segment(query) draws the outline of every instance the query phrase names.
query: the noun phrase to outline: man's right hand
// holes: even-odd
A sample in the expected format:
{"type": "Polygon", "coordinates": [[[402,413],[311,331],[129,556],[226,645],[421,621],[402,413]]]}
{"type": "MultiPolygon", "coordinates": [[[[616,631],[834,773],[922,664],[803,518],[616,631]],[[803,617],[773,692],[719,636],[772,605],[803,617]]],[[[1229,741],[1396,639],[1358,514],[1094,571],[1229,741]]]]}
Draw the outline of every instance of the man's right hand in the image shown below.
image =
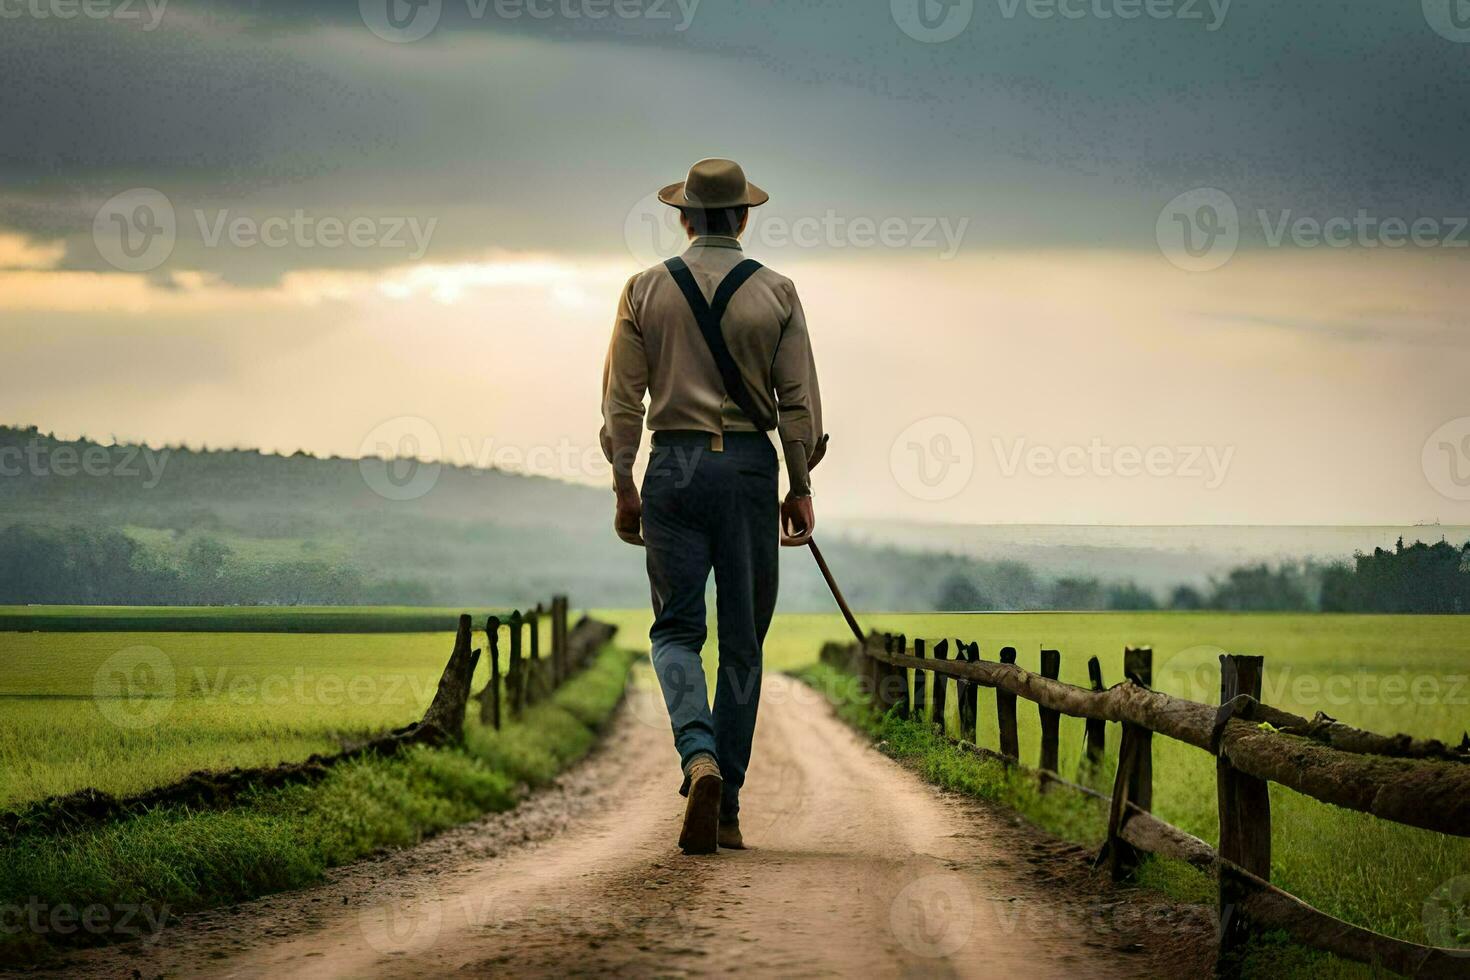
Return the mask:
{"type": "Polygon", "coordinates": [[[621,540],[627,543],[642,547],[645,543],[641,535],[641,499],[636,488],[630,486],[616,489],[615,530],[621,540]]]}
{"type": "Polygon", "coordinates": [[[815,527],[815,518],[812,497],[808,494],[801,496],[788,496],[782,503],[780,508],[781,526],[780,545],[788,547],[804,546],[811,540],[815,527]]]}

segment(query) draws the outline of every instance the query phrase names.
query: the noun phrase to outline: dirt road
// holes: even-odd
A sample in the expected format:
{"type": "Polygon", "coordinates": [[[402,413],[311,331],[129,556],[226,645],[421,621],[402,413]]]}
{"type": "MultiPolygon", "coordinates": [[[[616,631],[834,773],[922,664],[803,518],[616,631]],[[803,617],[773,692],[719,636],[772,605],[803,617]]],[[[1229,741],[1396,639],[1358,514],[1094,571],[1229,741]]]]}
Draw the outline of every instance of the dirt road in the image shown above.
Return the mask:
{"type": "Polygon", "coordinates": [[[489,817],[420,845],[340,870],[319,888],[189,917],[152,945],[85,953],[66,965],[69,975],[269,977],[624,975],[674,976],[742,971],[765,975],[1113,977],[1206,975],[1209,921],[1135,891],[1117,891],[1088,872],[1084,855],[975,802],[940,793],[876,751],[834,718],[813,692],[784,677],[767,677],[751,774],[743,799],[747,851],[686,858],[674,847],[681,802],[669,728],[644,672],[602,750],[512,814],[489,817]]]}

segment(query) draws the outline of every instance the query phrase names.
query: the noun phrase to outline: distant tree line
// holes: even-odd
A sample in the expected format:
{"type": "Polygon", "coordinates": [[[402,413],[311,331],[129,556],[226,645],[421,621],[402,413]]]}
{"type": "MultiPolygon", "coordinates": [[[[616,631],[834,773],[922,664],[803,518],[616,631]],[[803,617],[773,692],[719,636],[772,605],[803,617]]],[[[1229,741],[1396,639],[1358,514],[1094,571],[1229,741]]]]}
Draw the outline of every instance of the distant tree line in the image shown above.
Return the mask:
{"type": "Polygon", "coordinates": [[[214,537],[195,538],[178,560],[168,560],[120,530],[67,526],[60,527],[15,525],[0,529],[0,604],[239,605],[427,604],[427,590],[416,582],[368,581],[356,569],[321,561],[246,562],[214,537]]]}
{"type": "Polygon", "coordinates": [[[1394,552],[1376,548],[1372,555],[1357,554],[1353,566],[1341,565],[1328,568],[1322,581],[1321,608],[1325,611],[1432,613],[1470,613],[1470,541],[1458,549],[1444,541],[1429,545],[1419,541],[1406,548],[1401,537],[1394,552]]]}
{"type": "MultiPolygon", "coordinates": [[[[1260,563],[1233,568],[1222,578],[1212,578],[1207,586],[1177,585],[1163,604],[1152,592],[1131,582],[1106,583],[1096,578],[1064,577],[1042,587],[1035,604],[1011,605],[997,602],[959,570],[945,578],[934,604],[941,611],[999,609],[1112,610],[1206,610],[1250,612],[1345,612],[1470,613],[1470,541],[1458,549],[1444,541],[1429,546],[1420,541],[1406,548],[1401,538],[1394,552],[1378,549],[1371,555],[1356,554],[1353,563],[1284,562],[1276,566],[1260,563]]],[[[1027,581],[1036,589],[1034,576],[1027,581]]]]}

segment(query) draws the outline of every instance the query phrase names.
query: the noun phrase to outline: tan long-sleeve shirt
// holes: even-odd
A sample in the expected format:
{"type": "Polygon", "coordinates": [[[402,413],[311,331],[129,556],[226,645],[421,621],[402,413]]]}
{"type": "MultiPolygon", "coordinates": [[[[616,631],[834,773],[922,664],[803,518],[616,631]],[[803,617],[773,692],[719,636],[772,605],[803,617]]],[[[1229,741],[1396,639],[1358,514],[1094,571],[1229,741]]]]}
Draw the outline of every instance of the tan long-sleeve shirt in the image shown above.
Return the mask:
{"type": "MultiPolygon", "coordinates": [[[[685,298],[665,266],[660,263],[630,278],[621,295],[604,371],[602,448],[610,463],[629,472],[641,440],[647,395],[647,428],[657,430],[752,431],[755,427],[725,393],[719,371],[685,298]]],[[[793,492],[810,491],[808,470],[823,431],[816,369],[802,307],[792,281],[763,266],[735,292],[720,324],[729,349],[757,405],[775,415],[793,492]]],[[[744,258],[738,240],[721,236],[697,237],[683,256],[707,300],[711,300],[722,278],[744,258]]]]}

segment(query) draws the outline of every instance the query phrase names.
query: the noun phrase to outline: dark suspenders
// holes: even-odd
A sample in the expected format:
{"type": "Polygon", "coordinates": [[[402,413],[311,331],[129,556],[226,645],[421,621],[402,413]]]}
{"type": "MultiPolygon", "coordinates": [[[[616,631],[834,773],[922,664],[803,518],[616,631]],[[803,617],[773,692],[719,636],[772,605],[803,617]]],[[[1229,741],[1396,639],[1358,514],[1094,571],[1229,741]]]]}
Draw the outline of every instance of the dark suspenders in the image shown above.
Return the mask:
{"type": "Polygon", "coordinates": [[[751,423],[764,432],[775,428],[775,421],[768,412],[759,410],[726,344],[721,328],[721,321],[730,300],[747,279],[763,266],[754,259],[745,259],[733,268],[719,284],[712,303],[706,301],[692,273],[681,257],[668,259],[665,264],[689,305],[704,339],[717,365],[726,393],[751,423]]]}

